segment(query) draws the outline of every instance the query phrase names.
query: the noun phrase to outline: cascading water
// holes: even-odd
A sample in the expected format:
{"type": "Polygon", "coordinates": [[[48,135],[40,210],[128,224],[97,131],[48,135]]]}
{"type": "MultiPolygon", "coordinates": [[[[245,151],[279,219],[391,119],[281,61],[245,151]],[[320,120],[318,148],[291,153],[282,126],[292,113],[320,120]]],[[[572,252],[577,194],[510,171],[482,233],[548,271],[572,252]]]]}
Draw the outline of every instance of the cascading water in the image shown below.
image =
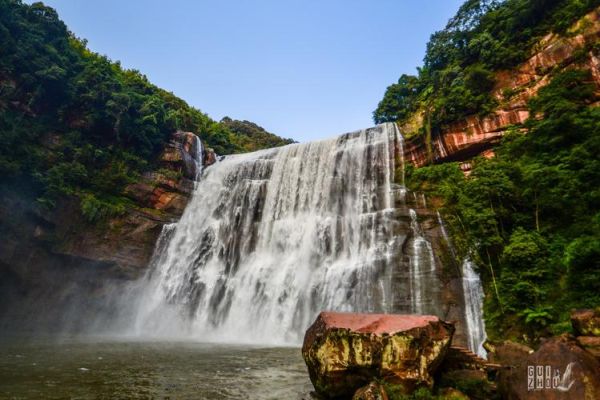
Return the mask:
{"type": "Polygon", "coordinates": [[[403,139],[394,124],[385,124],[373,128],[343,135],[335,139],[303,144],[298,144],[241,155],[229,156],[204,171],[200,182],[179,223],[166,227],[158,243],[148,275],[140,282],[134,305],[134,334],[189,336],[197,339],[241,342],[298,343],[307,327],[321,310],[365,312],[407,312],[440,313],[439,286],[432,247],[423,234],[415,212],[405,205],[403,139]],[[396,167],[401,171],[401,183],[395,183],[396,167]]]}
{"type": "Polygon", "coordinates": [[[410,261],[411,292],[412,308],[413,313],[420,314],[435,313],[435,305],[430,303],[435,302],[437,295],[433,292],[437,289],[435,284],[436,280],[436,268],[433,250],[431,245],[423,235],[421,228],[418,222],[416,210],[410,208],[409,213],[411,221],[411,228],[413,236],[412,241],[412,245],[409,249],[410,261]]]}
{"type": "Polygon", "coordinates": [[[467,257],[462,264],[463,285],[465,308],[466,330],[468,334],[468,345],[471,350],[484,358],[487,358],[487,353],[483,346],[483,344],[487,338],[485,330],[485,324],[483,318],[483,301],[484,295],[480,277],[474,269],[472,261],[467,257]]]}
{"type": "MultiPolygon", "coordinates": [[[[462,286],[464,306],[465,331],[467,339],[467,345],[469,349],[484,358],[487,358],[487,351],[482,347],[487,338],[483,316],[483,302],[484,294],[483,289],[479,275],[475,270],[472,261],[468,257],[462,260],[461,266],[462,286]]],[[[447,233],[445,225],[439,212],[437,212],[437,219],[443,237],[448,245],[451,256],[456,260],[456,252],[452,243],[447,233]]]]}

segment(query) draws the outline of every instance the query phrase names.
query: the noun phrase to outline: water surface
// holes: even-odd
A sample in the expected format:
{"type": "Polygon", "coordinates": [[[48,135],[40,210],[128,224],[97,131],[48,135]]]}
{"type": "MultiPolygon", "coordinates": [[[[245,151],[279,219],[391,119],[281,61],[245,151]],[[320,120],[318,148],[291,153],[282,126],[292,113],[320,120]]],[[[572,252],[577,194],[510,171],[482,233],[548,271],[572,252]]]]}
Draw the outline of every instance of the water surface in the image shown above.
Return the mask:
{"type": "Polygon", "coordinates": [[[145,342],[73,340],[58,342],[4,340],[0,347],[0,399],[249,399],[307,399],[312,388],[299,348],[267,348],[182,342],[145,342]]]}

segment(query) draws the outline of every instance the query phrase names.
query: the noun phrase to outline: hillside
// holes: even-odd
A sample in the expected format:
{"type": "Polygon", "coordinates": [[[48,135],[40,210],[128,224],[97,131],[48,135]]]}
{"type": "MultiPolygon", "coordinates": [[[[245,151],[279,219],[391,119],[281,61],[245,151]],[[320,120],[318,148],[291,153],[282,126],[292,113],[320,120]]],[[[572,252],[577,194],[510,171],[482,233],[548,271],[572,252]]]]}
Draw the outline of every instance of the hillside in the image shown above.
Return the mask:
{"type": "Polygon", "coordinates": [[[600,303],[600,200],[597,189],[600,185],[600,166],[597,155],[600,150],[600,44],[600,10],[598,1],[507,1],[467,1],[443,31],[435,33],[428,45],[424,65],[417,76],[403,75],[397,83],[390,86],[374,114],[375,121],[395,121],[407,138],[405,157],[415,166],[407,171],[407,186],[427,193],[447,222],[460,258],[469,257],[477,263],[485,284],[485,316],[488,333],[493,339],[507,338],[534,343],[542,337],[570,330],[569,312],[572,308],[595,307],[600,303]]]}
{"type": "Polygon", "coordinates": [[[174,95],[153,85],[140,71],[123,69],[120,64],[89,50],[85,42],[69,31],[54,10],[40,3],[27,5],[17,0],[1,0],[0,5],[0,175],[2,184],[26,186],[32,190],[40,203],[52,208],[61,195],[75,195],[81,199],[83,212],[93,204],[104,208],[106,214],[119,214],[126,202],[122,195],[123,188],[145,172],[154,168],[159,155],[175,130],[197,132],[205,144],[219,154],[237,153],[286,144],[290,142],[267,132],[257,137],[241,134],[212,119],[174,95]]]}

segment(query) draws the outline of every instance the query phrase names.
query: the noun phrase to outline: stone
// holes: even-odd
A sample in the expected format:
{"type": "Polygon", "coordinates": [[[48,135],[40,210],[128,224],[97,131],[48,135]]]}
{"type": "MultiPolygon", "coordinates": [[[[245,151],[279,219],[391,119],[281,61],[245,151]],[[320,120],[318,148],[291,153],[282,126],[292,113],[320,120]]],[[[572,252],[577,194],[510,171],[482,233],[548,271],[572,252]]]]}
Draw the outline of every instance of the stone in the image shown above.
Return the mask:
{"type": "Polygon", "coordinates": [[[594,336],[579,336],[576,340],[581,347],[587,351],[600,360],[600,337],[594,336]]]}
{"type": "Polygon", "coordinates": [[[217,160],[217,156],[215,152],[212,148],[206,148],[203,162],[205,166],[208,166],[214,164],[217,160]]]}
{"type": "Polygon", "coordinates": [[[351,400],[387,400],[389,399],[385,390],[383,386],[375,382],[373,382],[357,390],[351,400]]]}
{"type": "Polygon", "coordinates": [[[600,308],[595,310],[591,309],[587,309],[575,310],[571,313],[571,322],[576,335],[579,336],[596,336],[600,337],[600,308]]]}
{"type": "MultiPolygon", "coordinates": [[[[534,48],[538,50],[527,60],[518,66],[509,70],[495,72],[496,83],[491,95],[498,100],[499,106],[487,116],[471,115],[441,127],[439,134],[434,136],[430,143],[419,133],[424,125],[424,110],[418,110],[398,126],[407,139],[404,147],[406,160],[418,168],[431,162],[466,161],[483,154],[492,155],[488,151],[498,143],[511,126],[521,126],[529,117],[527,106],[528,101],[550,82],[553,74],[571,68],[577,63],[577,67],[590,70],[596,87],[600,90],[600,58],[591,51],[587,53],[584,61],[577,60],[576,54],[587,46],[592,46],[600,40],[600,6],[582,18],[570,29],[568,35],[547,34],[534,48]]],[[[468,175],[469,170],[462,169],[468,175]]]]}
{"type": "Polygon", "coordinates": [[[433,375],[443,359],[451,341],[454,331],[454,326],[434,316],[424,315],[361,314],[349,313],[322,312],[305,334],[302,353],[308,368],[310,378],[317,393],[327,398],[350,397],[360,388],[377,379],[383,379],[392,385],[401,385],[408,393],[421,386],[431,387],[433,383],[433,375]]]}
{"type": "Polygon", "coordinates": [[[486,342],[484,346],[488,353],[488,360],[492,363],[501,364],[507,366],[517,366],[523,363],[523,362],[534,350],[528,346],[508,340],[496,343],[490,341],[486,342]]]}
{"type": "Polygon", "coordinates": [[[539,349],[533,353],[528,355],[519,366],[505,372],[503,379],[498,379],[498,388],[503,399],[516,400],[526,399],[531,400],[580,399],[585,400],[600,399],[600,362],[589,353],[580,347],[573,337],[569,335],[556,336],[543,342],[539,349]]]}

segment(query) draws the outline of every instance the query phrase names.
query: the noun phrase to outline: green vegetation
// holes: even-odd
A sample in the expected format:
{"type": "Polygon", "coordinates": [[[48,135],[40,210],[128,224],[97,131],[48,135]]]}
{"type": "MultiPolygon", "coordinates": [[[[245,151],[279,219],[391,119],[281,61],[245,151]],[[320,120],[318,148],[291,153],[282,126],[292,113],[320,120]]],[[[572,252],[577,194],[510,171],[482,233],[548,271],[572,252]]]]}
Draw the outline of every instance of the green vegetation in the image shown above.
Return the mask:
{"type": "Polygon", "coordinates": [[[237,135],[239,142],[249,151],[254,151],[263,148],[277,147],[282,145],[295,143],[295,141],[291,139],[283,139],[267,131],[263,128],[252,122],[246,121],[233,120],[229,117],[225,117],[219,122],[224,126],[237,135]]]}
{"type": "Polygon", "coordinates": [[[203,141],[221,155],[286,144],[290,142],[268,133],[255,136],[236,133],[225,124],[216,122],[172,94],[154,86],[139,71],[122,69],[120,64],[88,50],[85,41],[77,38],[69,31],[53,9],[39,3],[27,5],[18,0],[0,0],[0,184],[10,188],[27,187],[45,206],[52,206],[63,194],[80,198],[82,212],[92,221],[123,212],[129,201],[121,195],[125,185],[137,179],[141,172],[155,167],[155,160],[172,133],[177,129],[199,133],[203,141]]]}
{"type": "Polygon", "coordinates": [[[440,200],[442,213],[450,229],[459,254],[463,256],[469,255],[478,264],[486,286],[485,315],[488,334],[493,338],[505,337],[531,342],[550,334],[556,334],[569,329],[569,312],[572,308],[593,307],[600,304],[600,149],[600,107],[590,105],[598,101],[589,71],[569,70],[556,75],[528,105],[533,116],[522,130],[513,129],[496,149],[496,157],[492,159],[475,159],[471,175],[465,178],[456,162],[407,170],[407,185],[413,189],[423,191],[440,200]]]}
{"type": "Polygon", "coordinates": [[[443,30],[432,35],[428,45],[423,67],[418,70],[418,76],[402,75],[398,82],[388,87],[384,96],[373,114],[376,123],[405,120],[417,111],[425,115],[421,133],[434,136],[442,125],[472,114],[487,115],[496,105],[496,100],[489,94],[494,85],[494,71],[510,68],[527,59],[531,54],[533,45],[549,32],[564,33],[575,21],[600,4],[600,0],[467,0],[443,30]]]}

